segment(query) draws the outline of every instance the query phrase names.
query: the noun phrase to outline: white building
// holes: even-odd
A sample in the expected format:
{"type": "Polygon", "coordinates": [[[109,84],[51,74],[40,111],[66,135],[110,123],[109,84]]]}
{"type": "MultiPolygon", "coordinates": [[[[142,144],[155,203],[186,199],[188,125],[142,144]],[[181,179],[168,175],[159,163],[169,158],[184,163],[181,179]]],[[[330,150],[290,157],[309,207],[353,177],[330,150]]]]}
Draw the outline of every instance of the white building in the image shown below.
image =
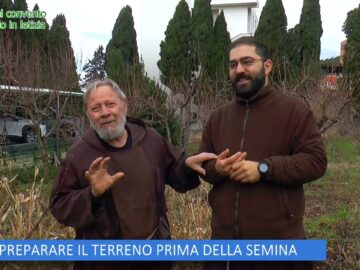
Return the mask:
{"type": "Polygon", "coordinates": [[[256,28],[258,24],[258,19],[255,10],[259,5],[257,0],[211,0],[211,6],[213,13],[213,19],[215,20],[222,10],[224,13],[227,24],[227,29],[230,34],[231,39],[234,40],[243,36],[250,36],[254,35],[256,28]]]}
{"type": "MultiPolygon", "coordinates": [[[[141,1],[140,16],[139,24],[137,28],[139,52],[143,59],[145,64],[145,69],[151,79],[152,78],[158,80],[160,76],[160,72],[157,66],[157,62],[160,58],[160,43],[165,37],[165,31],[169,21],[173,16],[179,0],[155,0],[153,1],[141,1]],[[149,10],[154,10],[158,10],[158,13],[149,13],[149,10]]],[[[258,6],[258,0],[212,0],[211,5],[213,12],[214,20],[223,9],[231,39],[233,40],[242,36],[246,36],[253,35],[258,23],[258,19],[255,10],[258,6]]],[[[187,0],[190,9],[193,9],[194,0],[187,0]]]]}

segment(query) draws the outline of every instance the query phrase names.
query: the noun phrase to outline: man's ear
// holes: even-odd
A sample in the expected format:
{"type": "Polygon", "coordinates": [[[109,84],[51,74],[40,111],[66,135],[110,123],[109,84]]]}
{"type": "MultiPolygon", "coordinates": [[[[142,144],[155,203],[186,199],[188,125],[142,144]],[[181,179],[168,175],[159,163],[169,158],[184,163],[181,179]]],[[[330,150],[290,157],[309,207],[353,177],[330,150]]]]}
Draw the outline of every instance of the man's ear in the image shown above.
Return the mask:
{"type": "Polygon", "coordinates": [[[273,63],[271,59],[267,59],[264,63],[265,74],[268,75],[269,75],[272,69],[273,65],[273,63]]]}

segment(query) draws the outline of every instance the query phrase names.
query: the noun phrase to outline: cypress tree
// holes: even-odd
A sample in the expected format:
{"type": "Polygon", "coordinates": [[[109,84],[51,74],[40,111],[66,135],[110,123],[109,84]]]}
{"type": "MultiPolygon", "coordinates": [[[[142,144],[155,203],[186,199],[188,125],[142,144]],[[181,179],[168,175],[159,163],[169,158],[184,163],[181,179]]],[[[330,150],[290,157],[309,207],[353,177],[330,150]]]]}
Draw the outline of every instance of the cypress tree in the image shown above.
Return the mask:
{"type": "Polygon", "coordinates": [[[185,0],[181,0],[177,6],[173,17],[169,22],[165,34],[165,40],[160,43],[160,59],[157,64],[161,72],[161,80],[163,84],[170,86],[171,82],[174,80],[181,83],[188,83],[192,73],[192,49],[191,16],[189,7],[185,0]]]}
{"type": "MultiPolygon", "coordinates": [[[[29,45],[29,53],[31,54],[38,53],[40,59],[38,59],[40,63],[39,67],[40,71],[39,75],[33,86],[36,86],[44,88],[48,88],[46,79],[48,75],[49,67],[47,61],[47,57],[49,33],[49,26],[45,18],[40,18],[36,21],[42,21],[45,25],[45,29],[41,30],[27,30],[30,34],[29,39],[30,40],[29,45]]],[[[39,7],[36,3],[32,11],[37,11],[41,9],[39,7]]]]}
{"type": "Polygon", "coordinates": [[[82,87],[84,87],[92,81],[96,79],[101,79],[105,78],[106,75],[105,70],[105,55],[102,44],[96,50],[94,53],[93,58],[88,61],[83,68],[83,70],[85,73],[84,78],[82,82],[82,87]]]}
{"type": "Polygon", "coordinates": [[[28,6],[27,5],[26,0],[14,0],[14,3],[12,7],[13,10],[20,10],[24,11],[28,10],[28,6]]]}
{"type": "Polygon", "coordinates": [[[195,54],[195,58],[196,70],[201,68],[201,72],[200,76],[204,76],[207,77],[212,70],[210,58],[212,57],[213,47],[213,17],[210,4],[210,0],[195,0],[194,5],[192,16],[193,28],[193,46],[195,54]]]}
{"type": "Polygon", "coordinates": [[[359,7],[352,10],[348,12],[346,20],[343,26],[343,30],[346,35],[347,43],[345,48],[344,67],[344,74],[350,77],[351,88],[354,90],[354,97],[356,98],[356,102],[359,108],[360,100],[360,80],[359,82],[360,74],[360,21],[360,4],[359,7]]]}
{"type": "Polygon", "coordinates": [[[138,46],[137,48],[136,32],[134,26],[134,22],[132,14],[132,10],[130,6],[126,6],[121,10],[113,28],[112,37],[106,48],[105,59],[105,70],[107,74],[121,86],[125,86],[128,82],[131,75],[136,72],[139,65],[138,46]]]}
{"type": "MultiPolygon", "coordinates": [[[[134,23],[130,6],[127,6],[121,10],[113,28],[112,37],[107,45],[105,55],[105,71],[108,76],[118,83],[121,88],[125,91],[129,100],[133,105],[138,104],[140,108],[135,111],[129,111],[129,114],[141,118],[147,122],[152,123],[159,132],[162,132],[165,117],[171,130],[172,124],[175,123],[172,119],[173,115],[164,115],[163,110],[166,110],[166,95],[159,87],[144,74],[144,66],[138,55],[138,51],[136,37],[136,32],[134,28],[134,23]],[[149,105],[152,101],[156,104],[149,105]],[[157,125],[157,122],[162,123],[157,125]]],[[[137,106],[132,106],[133,109],[137,106]]]]}
{"type": "Polygon", "coordinates": [[[50,29],[49,36],[49,47],[50,51],[52,54],[51,56],[53,57],[54,61],[62,57],[61,54],[65,53],[68,48],[71,44],[69,37],[69,32],[66,27],[66,19],[64,15],[63,14],[59,14],[54,18],[50,29]]]}
{"type": "Polygon", "coordinates": [[[136,32],[134,26],[134,22],[132,14],[132,10],[130,6],[126,6],[126,7],[122,9],[116,22],[114,28],[112,32],[112,40],[115,46],[121,50],[123,60],[128,64],[134,64],[139,62],[138,49],[137,45],[136,32]]]}
{"type": "MultiPolygon", "coordinates": [[[[6,23],[6,29],[1,29],[0,32],[0,84],[7,84],[11,82],[7,79],[5,64],[6,66],[6,59],[5,57],[8,53],[7,47],[5,43],[10,38],[12,33],[11,32],[8,28],[8,22],[9,20],[4,15],[1,19],[0,18],[1,22],[6,23]]],[[[3,9],[3,14],[5,14],[7,10],[11,10],[11,8],[13,4],[11,0],[0,0],[0,9],[3,9]]]]}
{"type": "MultiPolygon", "coordinates": [[[[32,30],[35,35],[36,39],[39,43],[40,46],[45,50],[45,49],[47,46],[49,30],[49,25],[46,20],[45,18],[38,18],[40,19],[35,19],[44,23],[45,23],[45,29],[43,30],[32,30]]],[[[39,11],[40,9],[38,5],[39,4],[35,4],[33,11],[39,11]]]]}
{"type": "MultiPolygon", "coordinates": [[[[60,14],[55,17],[51,26],[49,33],[49,42],[48,46],[49,50],[49,55],[48,53],[50,68],[53,69],[51,73],[53,77],[54,73],[61,78],[67,79],[61,87],[66,87],[65,91],[66,90],[79,90],[78,77],[76,70],[76,67],[74,54],[69,36],[69,32],[66,26],[66,19],[64,15],[60,14]]],[[[50,82],[50,87],[55,88],[59,87],[58,85],[53,85],[52,86],[50,82]]],[[[51,82],[52,78],[46,78],[51,82]]]]}
{"type": "MultiPolygon", "coordinates": [[[[11,10],[13,5],[13,2],[10,0],[0,0],[0,10],[3,9],[3,17],[1,18],[0,19],[2,22],[7,22],[8,20],[5,15],[7,10],[11,10]]],[[[1,36],[1,33],[6,29],[1,29],[0,34],[1,36]]],[[[8,29],[8,27],[5,28],[8,29]]]]}
{"type": "MultiPolygon", "coordinates": [[[[20,20],[22,19],[16,18],[12,18],[8,20],[11,21],[13,25],[17,25],[17,30],[13,29],[12,28],[11,30],[9,25],[8,28],[12,32],[11,35],[10,33],[12,42],[14,55],[23,54],[19,57],[24,57],[26,56],[29,49],[33,34],[27,30],[21,30],[20,27],[20,20]]],[[[27,5],[26,0],[14,0],[14,1],[11,7],[11,10],[21,11],[25,11],[29,10],[27,5]]]]}
{"type": "Polygon", "coordinates": [[[16,10],[27,11],[28,7],[26,1],[27,0],[16,0],[13,2],[9,0],[0,0],[0,9],[3,8],[4,18],[1,18],[1,21],[6,23],[7,25],[6,29],[0,31],[0,35],[2,50],[2,54],[7,54],[7,59],[5,60],[2,55],[0,60],[1,66],[1,81],[6,84],[18,84],[19,75],[14,71],[14,67],[13,63],[19,63],[19,61],[23,61],[24,57],[29,57],[31,52],[30,50],[30,46],[33,39],[33,32],[25,30],[20,30],[20,18],[6,18],[5,14],[7,10],[16,10]],[[10,20],[12,24],[10,26],[10,20]]]}
{"type": "Polygon", "coordinates": [[[214,28],[214,50],[211,67],[212,67],[211,74],[213,79],[218,80],[225,80],[228,75],[228,67],[229,57],[228,52],[231,41],[229,32],[227,30],[227,25],[223,11],[217,17],[215,21],[214,28]]]}
{"type": "MultiPolygon", "coordinates": [[[[30,46],[30,41],[32,38],[32,33],[27,30],[20,30],[20,20],[25,20],[23,19],[15,18],[17,19],[11,19],[11,21],[17,24],[17,31],[15,31],[16,41],[17,42],[22,46],[24,51],[28,49],[30,46]]],[[[22,11],[26,11],[28,10],[28,6],[26,2],[26,0],[14,0],[14,2],[12,6],[12,10],[22,11]]]]}
{"type": "Polygon", "coordinates": [[[0,10],[3,9],[3,15],[0,19],[1,22],[6,23],[6,28],[4,29],[0,29],[0,37],[4,36],[4,32],[7,32],[8,28],[9,30],[8,23],[9,19],[5,16],[7,10],[12,10],[13,4],[14,3],[10,0],[0,0],[0,10]]]}
{"type": "Polygon", "coordinates": [[[269,49],[272,54],[272,59],[274,64],[273,71],[273,77],[276,81],[282,77],[283,73],[282,67],[282,63],[286,57],[286,51],[287,23],[287,19],[283,5],[281,0],[267,0],[265,5],[262,10],[258,26],[255,33],[255,39],[265,44],[269,49]]]}
{"type": "Polygon", "coordinates": [[[124,87],[124,84],[126,84],[126,79],[128,76],[128,74],[126,74],[124,61],[122,57],[121,51],[116,48],[113,46],[111,41],[110,41],[107,46],[105,56],[105,70],[107,75],[119,84],[120,87],[124,87]]]}
{"type": "Polygon", "coordinates": [[[321,44],[320,40],[323,32],[321,19],[320,8],[319,0],[304,0],[303,5],[302,11],[300,19],[299,29],[300,33],[302,48],[302,60],[303,66],[307,67],[312,64],[315,64],[315,66],[318,66],[320,58],[321,44]]]}
{"type": "Polygon", "coordinates": [[[143,82],[144,97],[149,101],[153,101],[153,104],[145,102],[142,108],[137,117],[141,119],[146,123],[158,131],[162,136],[167,138],[172,144],[179,145],[179,122],[174,110],[168,108],[167,103],[167,95],[158,83],[144,75],[143,82]]]}
{"type": "Polygon", "coordinates": [[[291,68],[295,71],[295,74],[298,74],[300,72],[301,68],[303,51],[300,34],[300,27],[298,23],[295,27],[288,30],[287,39],[287,53],[291,68]]]}
{"type": "Polygon", "coordinates": [[[344,63],[344,70],[348,73],[360,73],[360,61],[359,63],[360,55],[360,4],[359,7],[349,12],[348,12],[346,20],[343,26],[343,30],[346,35],[347,40],[344,63]]]}
{"type": "Polygon", "coordinates": [[[10,8],[13,4],[11,0],[0,0],[0,9],[9,10],[10,8]]]}
{"type": "Polygon", "coordinates": [[[3,36],[3,32],[7,31],[9,29],[8,24],[9,19],[5,16],[7,10],[12,10],[13,2],[10,0],[0,0],[0,10],[3,9],[3,16],[4,17],[0,18],[1,22],[5,22],[6,24],[6,28],[0,30],[0,37],[3,36]]]}

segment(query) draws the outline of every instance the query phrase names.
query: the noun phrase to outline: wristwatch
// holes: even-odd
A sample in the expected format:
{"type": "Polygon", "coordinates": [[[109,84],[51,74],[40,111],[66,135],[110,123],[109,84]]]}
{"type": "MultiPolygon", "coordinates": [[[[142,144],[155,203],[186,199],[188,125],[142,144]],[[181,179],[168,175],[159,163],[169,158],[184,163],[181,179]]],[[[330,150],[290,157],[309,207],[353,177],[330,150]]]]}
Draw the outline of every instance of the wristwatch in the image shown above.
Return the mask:
{"type": "Polygon", "coordinates": [[[267,177],[269,170],[269,166],[266,162],[262,161],[260,161],[258,167],[259,172],[261,177],[261,180],[263,180],[267,177]]]}

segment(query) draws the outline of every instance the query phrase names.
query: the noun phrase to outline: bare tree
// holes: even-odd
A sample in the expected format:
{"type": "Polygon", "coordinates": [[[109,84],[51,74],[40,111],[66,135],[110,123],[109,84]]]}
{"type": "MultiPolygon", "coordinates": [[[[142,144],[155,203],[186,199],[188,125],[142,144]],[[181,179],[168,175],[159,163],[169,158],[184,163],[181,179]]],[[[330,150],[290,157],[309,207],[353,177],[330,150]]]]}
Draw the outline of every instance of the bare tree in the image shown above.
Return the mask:
{"type": "MultiPolygon", "coordinates": [[[[1,100],[5,103],[23,108],[25,115],[31,119],[33,126],[33,130],[36,134],[42,163],[44,167],[45,177],[47,180],[49,163],[47,145],[47,138],[53,133],[52,130],[48,130],[46,135],[42,136],[39,126],[41,122],[45,119],[54,117],[53,107],[56,108],[56,124],[53,128],[58,128],[60,123],[59,119],[63,113],[67,109],[67,105],[71,97],[71,91],[64,95],[64,90],[74,89],[78,82],[72,75],[68,73],[72,61],[68,51],[63,52],[63,57],[54,62],[50,54],[46,55],[42,54],[39,45],[35,39],[31,45],[31,48],[23,45],[11,36],[4,35],[1,41],[0,53],[2,57],[3,70],[2,81],[7,82],[9,91],[1,91],[1,100]],[[13,85],[17,91],[10,91],[10,85],[13,85]]],[[[6,112],[10,114],[15,112],[6,112]]]]}
{"type": "Polygon", "coordinates": [[[198,99],[198,103],[197,118],[202,128],[204,128],[209,117],[213,111],[214,111],[222,105],[230,100],[234,95],[234,91],[231,86],[229,82],[225,80],[220,80],[216,81],[207,81],[203,82],[197,87],[201,88],[197,90],[202,95],[198,99]]]}
{"type": "Polygon", "coordinates": [[[180,124],[180,147],[184,148],[188,140],[190,131],[190,127],[196,120],[194,117],[194,110],[196,110],[195,103],[195,98],[197,95],[196,87],[193,81],[192,83],[185,82],[180,82],[176,80],[170,80],[169,88],[167,88],[168,94],[167,103],[169,109],[175,111],[175,113],[178,117],[180,124]]]}
{"type": "Polygon", "coordinates": [[[330,86],[323,81],[323,74],[312,74],[304,68],[301,75],[295,76],[295,73],[291,72],[291,68],[288,66],[288,75],[280,87],[281,91],[302,101],[310,107],[317,121],[320,132],[324,135],[332,128],[336,125],[342,123],[351,117],[351,110],[354,101],[353,96],[353,92],[350,86],[350,83],[347,77],[338,76],[336,86],[330,86]]]}

